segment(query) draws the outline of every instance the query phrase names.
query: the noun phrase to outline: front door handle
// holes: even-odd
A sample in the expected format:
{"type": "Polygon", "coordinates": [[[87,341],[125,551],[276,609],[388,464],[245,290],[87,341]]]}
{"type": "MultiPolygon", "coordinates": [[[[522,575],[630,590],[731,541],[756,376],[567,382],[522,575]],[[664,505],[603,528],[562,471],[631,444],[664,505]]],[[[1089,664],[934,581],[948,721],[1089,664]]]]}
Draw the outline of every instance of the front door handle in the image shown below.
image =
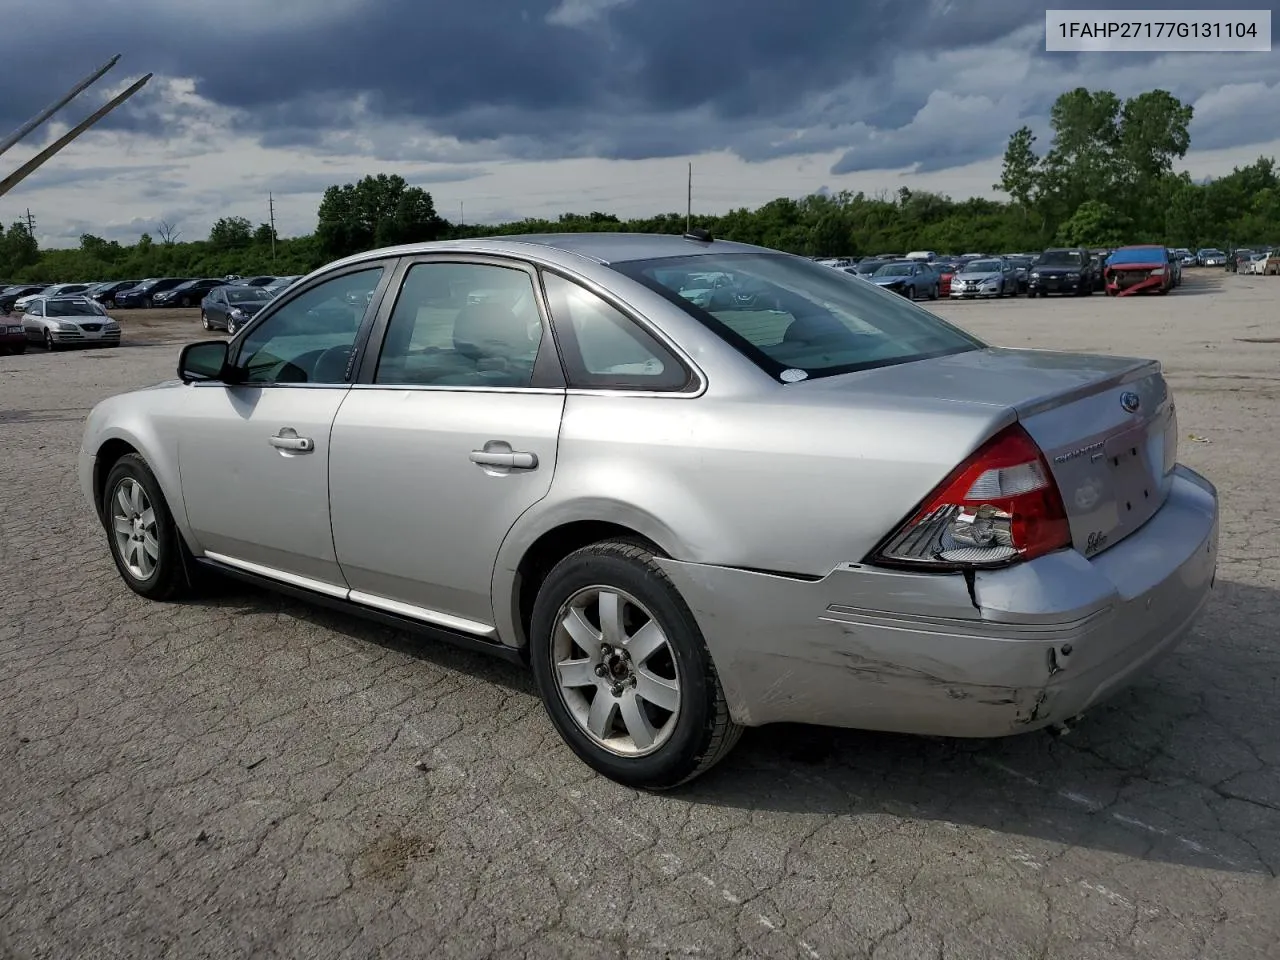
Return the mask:
{"type": "Polygon", "coordinates": [[[278,434],[268,438],[270,444],[277,449],[296,452],[311,452],[315,445],[311,438],[299,437],[293,428],[282,428],[278,434]]]}
{"type": "Polygon", "coordinates": [[[473,450],[470,454],[471,462],[484,466],[526,470],[536,469],[538,462],[536,454],[529,452],[511,452],[484,450],[473,450]]]}

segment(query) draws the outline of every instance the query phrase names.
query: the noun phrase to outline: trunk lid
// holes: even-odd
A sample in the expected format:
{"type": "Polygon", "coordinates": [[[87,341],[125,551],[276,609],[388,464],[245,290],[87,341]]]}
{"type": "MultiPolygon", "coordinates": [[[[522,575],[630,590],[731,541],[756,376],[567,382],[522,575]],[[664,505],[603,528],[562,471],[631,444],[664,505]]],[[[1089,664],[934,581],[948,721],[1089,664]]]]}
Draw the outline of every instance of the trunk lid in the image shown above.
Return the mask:
{"type": "Polygon", "coordinates": [[[990,348],[810,382],[807,386],[817,390],[875,394],[876,398],[931,399],[961,405],[980,404],[1010,409],[1042,450],[1060,490],[1068,516],[1074,547],[1087,556],[1095,556],[1136,530],[1159,509],[1167,495],[1177,451],[1177,424],[1175,410],[1159,362],[1144,359],[1000,348],[990,348]]]}

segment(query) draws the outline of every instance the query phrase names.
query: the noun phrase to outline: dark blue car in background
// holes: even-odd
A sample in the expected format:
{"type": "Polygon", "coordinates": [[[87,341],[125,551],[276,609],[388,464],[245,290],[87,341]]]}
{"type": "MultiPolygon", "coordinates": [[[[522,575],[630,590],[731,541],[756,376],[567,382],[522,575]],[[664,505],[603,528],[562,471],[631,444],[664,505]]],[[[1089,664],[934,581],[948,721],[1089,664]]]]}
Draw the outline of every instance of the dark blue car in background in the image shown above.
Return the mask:
{"type": "Polygon", "coordinates": [[[116,306],[120,308],[147,308],[153,306],[152,298],[156,294],[173,288],[193,278],[179,277],[153,278],[144,280],[128,290],[118,292],[115,296],[116,306]]]}

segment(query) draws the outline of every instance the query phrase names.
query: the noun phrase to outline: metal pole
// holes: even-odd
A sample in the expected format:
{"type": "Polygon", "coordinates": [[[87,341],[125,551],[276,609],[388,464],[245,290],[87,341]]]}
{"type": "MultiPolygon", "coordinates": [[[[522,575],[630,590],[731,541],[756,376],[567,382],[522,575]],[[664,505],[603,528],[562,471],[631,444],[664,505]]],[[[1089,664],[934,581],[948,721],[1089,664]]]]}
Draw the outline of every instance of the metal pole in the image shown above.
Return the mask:
{"type": "Polygon", "coordinates": [[[24,164],[16,171],[0,181],[0,197],[4,195],[85,131],[141,89],[154,75],[149,73],[70,130],[56,141],[24,164]]]}
{"type": "Polygon", "coordinates": [[[692,185],[692,163],[689,161],[688,170],[687,193],[686,232],[690,232],[691,226],[692,185]]]}
{"type": "Polygon", "coordinates": [[[271,248],[272,264],[274,269],[276,259],[276,235],[274,215],[273,193],[269,192],[269,225],[271,233],[271,248]]]}
{"type": "Polygon", "coordinates": [[[0,155],[24,138],[56,112],[77,96],[85,89],[97,80],[117,63],[122,55],[116,54],[108,62],[78,84],[60,99],[33,118],[0,143],[0,155]]]}

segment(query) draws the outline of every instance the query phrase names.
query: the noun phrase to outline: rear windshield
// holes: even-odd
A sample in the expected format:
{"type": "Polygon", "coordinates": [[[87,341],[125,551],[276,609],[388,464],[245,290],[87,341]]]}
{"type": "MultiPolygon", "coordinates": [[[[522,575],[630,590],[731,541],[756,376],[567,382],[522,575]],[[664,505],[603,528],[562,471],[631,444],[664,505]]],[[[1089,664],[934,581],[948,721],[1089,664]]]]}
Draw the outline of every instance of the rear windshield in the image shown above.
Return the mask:
{"type": "Polygon", "coordinates": [[[614,263],[613,268],[663,295],[774,377],[785,383],[982,349],[986,344],[894,293],[806,259],[784,254],[748,254],[703,255],[614,263]],[[724,275],[727,283],[709,288],[704,279],[709,273],[724,275]]]}

